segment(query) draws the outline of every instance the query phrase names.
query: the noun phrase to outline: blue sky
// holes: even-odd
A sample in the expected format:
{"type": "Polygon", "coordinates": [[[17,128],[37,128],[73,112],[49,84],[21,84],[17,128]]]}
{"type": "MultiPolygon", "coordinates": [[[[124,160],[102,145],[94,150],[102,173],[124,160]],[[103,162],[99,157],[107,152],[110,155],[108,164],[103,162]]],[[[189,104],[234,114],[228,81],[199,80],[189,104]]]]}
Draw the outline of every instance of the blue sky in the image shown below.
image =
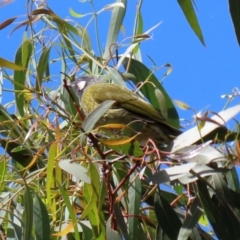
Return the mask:
{"type": "MultiPolygon", "coordinates": [[[[227,1],[196,1],[198,10],[197,14],[203,33],[205,39],[206,47],[203,46],[190,28],[177,2],[178,1],[161,0],[144,1],[142,8],[142,12],[144,23],[144,31],[149,29],[161,21],[162,23],[152,34],[152,39],[145,42],[141,45],[142,55],[145,63],[150,69],[154,66],[147,56],[148,55],[153,59],[157,66],[159,66],[169,63],[173,66],[173,71],[164,81],[164,86],[172,98],[183,101],[188,104],[197,111],[209,109],[215,111],[220,111],[225,104],[226,100],[219,97],[223,94],[230,93],[234,87],[239,87],[240,79],[240,52],[229,13],[227,1]]],[[[70,15],[69,10],[70,6],[76,12],[84,14],[92,11],[89,3],[75,0],[69,1],[61,1],[49,0],[48,4],[53,11],[63,18],[70,17],[84,26],[87,19],[83,18],[75,18],[70,15]]],[[[13,61],[16,50],[21,43],[23,28],[16,31],[9,36],[13,26],[9,26],[0,32],[0,57],[13,61]]],[[[26,2],[22,0],[18,0],[1,9],[0,22],[12,17],[26,14],[26,2]]],[[[125,33],[120,35],[120,39],[127,37],[132,35],[136,5],[136,1],[128,1],[127,12],[124,23],[125,33]]],[[[101,46],[104,48],[111,11],[106,11],[100,15],[99,21],[101,46]]],[[[95,10],[99,10],[106,5],[113,2],[105,0],[101,1],[94,0],[95,10]]],[[[192,112],[183,112],[179,110],[180,116],[191,120],[192,112]]],[[[156,74],[159,79],[164,75],[163,69],[156,74]]],[[[90,35],[94,34],[94,24],[89,27],[90,35]]],[[[21,17],[15,21],[19,22],[25,18],[21,17]]],[[[8,100],[4,98],[4,103],[8,100]]],[[[235,104],[239,101],[235,100],[235,104]]]]}

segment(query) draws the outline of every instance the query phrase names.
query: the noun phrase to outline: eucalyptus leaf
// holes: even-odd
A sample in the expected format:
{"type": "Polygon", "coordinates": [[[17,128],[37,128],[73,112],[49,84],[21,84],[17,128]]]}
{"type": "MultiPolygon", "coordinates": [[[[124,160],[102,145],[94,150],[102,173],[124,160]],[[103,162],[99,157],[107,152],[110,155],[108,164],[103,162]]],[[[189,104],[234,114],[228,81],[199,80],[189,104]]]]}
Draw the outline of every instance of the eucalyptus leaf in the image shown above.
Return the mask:
{"type": "Polygon", "coordinates": [[[71,159],[64,159],[59,161],[59,167],[70,174],[71,174],[77,178],[78,179],[86,183],[91,184],[91,179],[88,174],[88,169],[87,169],[79,164],[74,162],[71,162],[71,159]]]}
{"type": "MultiPolygon", "coordinates": [[[[192,170],[197,174],[201,176],[203,178],[208,176],[212,176],[217,174],[220,173],[224,173],[228,170],[219,168],[220,169],[214,169],[206,165],[196,165],[192,170]]],[[[178,179],[180,183],[185,184],[187,184],[195,181],[199,178],[197,176],[190,173],[188,173],[183,176],[180,176],[178,179]]]]}
{"type": "Polygon", "coordinates": [[[155,174],[151,176],[150,176],[145,180],[150,184],[159,184],[167,182],[172,181],[179,178],[183,176],[196,166],[196,163],[188,163],[180,166],[169,167],[161,170],[155,174]]]}
{"type": "Polygon", "coordinates": [[[194,162],[198,164],[208,164],[211,162],[220,162],[220,161],[224,162],[228,161],[225,157],[223,153],[222,153],[218,150],[212,146],[207,145],[207,146],[198,149],[199,145],[190,145],[192,146],[185,147],[179,150],[173,154],[169,155],[170,158],[182,161],[189,162],[194,162]]]}
{"type": "Polygon", "coordinates": [[[130,240],[130,237],[128,231],[127,226],[122,215],[122,214],[119,203],[117,202],[115,202],[114,207],[114,212],[116,219],[117,222],[119,227],[121,230],[125,240],[130,240]]]}
{"type": "Polygon", "coordinates": [[[40,240],[40,239],[44,240],[45,239],[49,239],[50,237],[50,223],[47,209],[45,205],[42,201],[40,197],[35,193],[34,192],[33,205],[33,220],[36,237],[36,238],[40,240]]]}
{"type": "Polygon", "coordinates": [[[193,7],[192,0],[178,0],[178,2],[189,24],[201,42],[205,47],[205,44],[201,29],[198,22],[195,12],[193,7]]]}
{"type": "Polygon", "coordinates": [[[166,118],[164,119],[168,119],[168,112],[167,110],[165,98],[161,91],[157,88],[156,90],[155,88],[155,93],[157,100],[158,101],[161,114],[166,118]]]}
{"type": "Polygon", "coordinates": [[[122,238],[119,232],[114,230],[115,229],[112,229],[111,225],[112,217],[110,217],[107,222],[106,227],[107,240],[108,239],[115,240],[122,240],[122,238]]]}
{"type": "Polygon", "coordinates": [[[107,100],[102,103],[93,111],[86,117],[82,125],[82,129],[83,128],[85,132],[89,132],[93,129],[95,125],[98,121],[111,107],[115,102],[116,101],[111,100],[107,100]]]}
{"type": "Polygon", "coordinates": [[[114,9],[112,11],[109,28],[107,36],[107,41],[105,46],[105,50],[103,55],[103,59],[105,59],[109,58],[109,52],[111,52],[111,46],[112,44],[116,44],[118,35],[120,31],[123,21],[126,11],[127,5],[127,1],[125,0],[117,0],[118,3],[122,3],[123,5],[122,7],[121,5],[114,7],[114,9]]]}
{"type": "Polygon", "coordinates": [[[125,82],[124,82],[122,77],[118,71],[114,68],[108,66],[107,68],[109,72],[111,78],[115,84],[118,84],[122,86],[126,87],[125,82]]]}
{"type": "Polygon", "coordinates": [[[23,229],[23,238],[24,240],[28,240],[31,239],[32,234],[33,222],[33,200],[30,189],[27,185],[25,185],[24,198],[24,207],[25,211],[24,218],[24,225],[25,225],[23,229]]]}
{"type": "MultiPolygon", "coordinates": [[[[139,178],[138,176],[137,178],[137,171],[136,171],[131,175],[130,179],[130,183],[131,181],[132,183],[128,190],[129,206],[129,214],[133,216],[136,216],[140,214],[141,198],[141,190],[142,192],[141,186],[141,182],[139,178]]],[[[130,218],[129,221],[129,235],[130,239],[137,239],[138,233],[139,219],[137,218],[130,218]]]]}
{"type": "Polygon", "coordinates": [[[237,0],[228,0],[229,5],[229,9],[231,16],[234,27],[235,32],[237,39],[239,46],[240,44],[240,14],[239,16],[240,8],[239,1],[237,0]]]}
{"type": "Polygon", "coordinates": [[[240,105],[236,105],[236,106],[229,108],[218,113],[218,115],[213,115],[215,116],[211,117],[211,122],[207,121],[204,126],[204,127],[199,130],[198,126],[196,126],[186,131],[182,134],[177,137],[174,141],[174,145],[172,148],[172,152],[174,152],[182,148],[190,145],[193,144],[198,141],[203,137],[205,136],[220,126],[218,125],[223,125],[228,121],[231,119],[240,112],[240,105]]]}
{"type": "Polygon", "coordinates": [[[25,88],[25,76],[26,76],[29,63],[31,55],[32,55],[33,48],[33,44],[31,40],[29,39],[25,39],[18,49],[16,54],[15,57],[15,64],[18,65],[22,66],[26,69],[22,71],[19,71],[15,70],[14,73],[14,81],[15,97],[16,104],[20,115],[23,116],[25,115],[24,106],[24,101],[25,101],[23,92],[25,88]]]}
{"type": "Polygon", "coordinates": [[[158,222],[158,223],[170,239],[177,239],[178,233],[182,225],[180,220],[173,208],[172,208],[167,200],[158,192],[155,193],[154,202],[154,206],[155,212],[158,222]]]}
{"type": "Polygon", "coordinates": [[[49,62],[49,57],[51,48],[50,47],[48,48],[44,48],[40,57],[39,60],[37,68],[37,75],[36,90],[37,92],[41,91],[41,90],[43,79],[44,74],[47,70],[49,62]]]}

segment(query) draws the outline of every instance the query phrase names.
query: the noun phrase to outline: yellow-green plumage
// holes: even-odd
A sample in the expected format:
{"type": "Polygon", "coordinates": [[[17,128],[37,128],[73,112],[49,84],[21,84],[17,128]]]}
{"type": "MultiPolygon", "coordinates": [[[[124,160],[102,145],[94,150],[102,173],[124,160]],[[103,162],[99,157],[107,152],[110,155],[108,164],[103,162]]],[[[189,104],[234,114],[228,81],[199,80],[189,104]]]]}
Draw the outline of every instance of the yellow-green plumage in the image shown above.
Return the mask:
{"type": "Polygon", "coordinates": [[[125,87],[119,85],[102,82],[98,78],[92,77],[83,77],[71,84],[71,86],[79,96],[84,113],[87,115],[95,109],[102,103],[107,100],[112,100],[116,101],[112,108],[108,110],[106,114],[97,122],[96,126],[113,123],[128,124],[134,121],[139,120],[144,123],[141,133],[137,140],[143,144],[150,138],[156,142],[159,147],[163,144],[167,144],[176,136],[180,134],[180,131],[169,124],[159,111],[156,110],[151,104],[147,102],[138,95],[125,87]]]}

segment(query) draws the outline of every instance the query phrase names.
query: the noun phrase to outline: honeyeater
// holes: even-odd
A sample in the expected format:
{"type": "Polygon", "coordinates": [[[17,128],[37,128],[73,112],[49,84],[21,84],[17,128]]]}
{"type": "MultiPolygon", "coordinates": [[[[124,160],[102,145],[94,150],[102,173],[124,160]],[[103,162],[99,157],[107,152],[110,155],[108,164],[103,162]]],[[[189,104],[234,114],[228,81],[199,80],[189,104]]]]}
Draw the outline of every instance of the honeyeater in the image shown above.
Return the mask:
{"type": "Polygon", "coordinates": [[[79,98],[80,103],[83,110],[86,115],[90,114],[93,111],[102,103],[107,100],[114,100],[115,102],[111,108],[104,114],[96,124],[95,127],[108,124],[118,124],[131,125],[131,123],[140,123],[138,131],[140,132],[136,139],[140,144],[144,145],[148,139],[152,139],[160,149],[164,145],[168,145],[173,139],[181,133],[181,131],[169,124],[162,114],[149,103],[136,93],[127,88],[120,85],[105,82],[99,78],[91,76],[85,76],[79,78],[70,84],[69,87],[72,88],[79,98]]]}

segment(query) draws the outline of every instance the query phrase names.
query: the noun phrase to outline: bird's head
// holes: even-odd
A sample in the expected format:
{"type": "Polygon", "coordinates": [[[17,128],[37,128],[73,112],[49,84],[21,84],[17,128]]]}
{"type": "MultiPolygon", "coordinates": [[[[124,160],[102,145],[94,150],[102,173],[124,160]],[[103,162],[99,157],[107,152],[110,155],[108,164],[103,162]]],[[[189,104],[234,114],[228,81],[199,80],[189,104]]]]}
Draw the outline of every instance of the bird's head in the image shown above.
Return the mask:
{"type": "Polygon", "coordinates": [[[82,97],[82,96],[84,92],[87,88],[88,87],[93,84],[102,80],[96,77],[90,76],[83,76],[85,77],[80,77],[76,80],[68,85],[76,94],[79,98],[80,102],[82,97]]]}

